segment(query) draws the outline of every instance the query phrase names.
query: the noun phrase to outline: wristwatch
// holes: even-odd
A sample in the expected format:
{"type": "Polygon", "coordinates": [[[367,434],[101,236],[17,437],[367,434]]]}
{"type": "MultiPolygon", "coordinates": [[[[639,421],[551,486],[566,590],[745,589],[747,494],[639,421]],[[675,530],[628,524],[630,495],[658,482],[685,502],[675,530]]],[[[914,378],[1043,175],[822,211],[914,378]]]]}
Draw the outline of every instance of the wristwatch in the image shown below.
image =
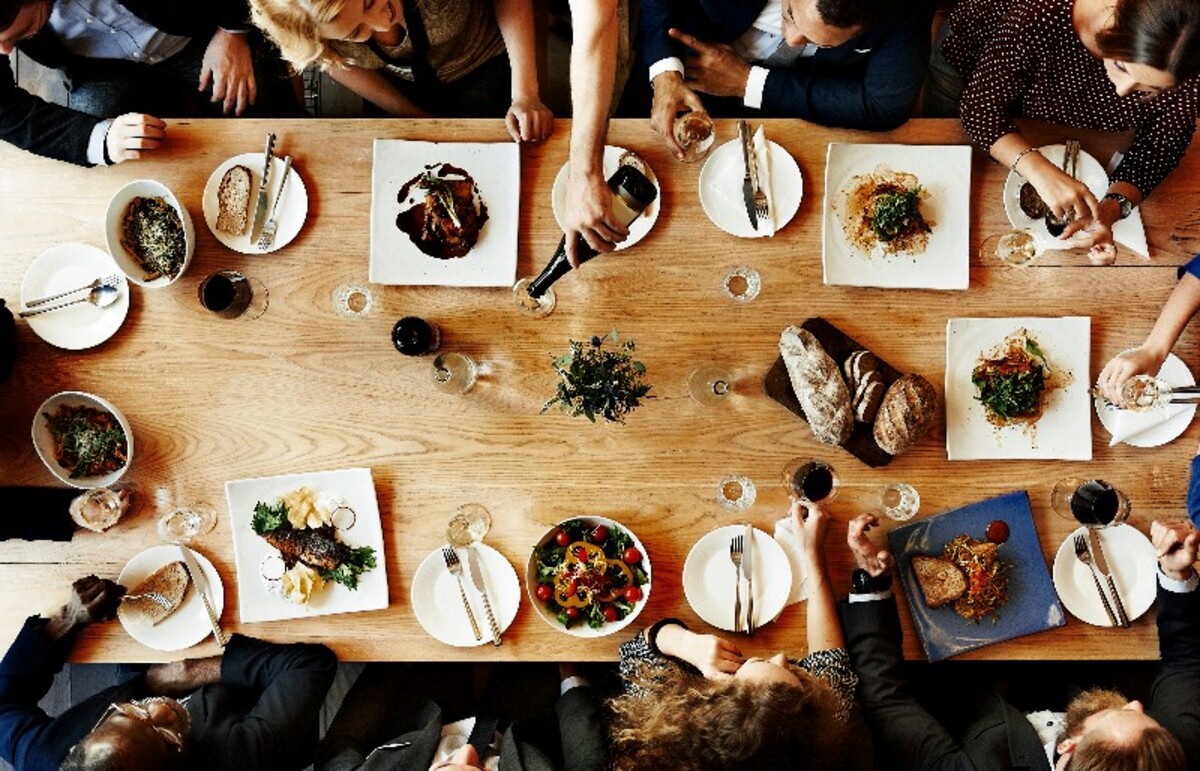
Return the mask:
{"type": "Polygon", "coordinates": [[[1127,218],[1131,213],[1134,207],[1129,198],[1121,194],[1113,192],[1109,192],[1104,197],[1105,200],[1111,200],[1116,201],[1119,205],[1120,213],[1119,218],[1123,220],[1127,218]]]}
{"type": "Polygon", "coordinates": [[[890,573],[879,576],[873,576],[866,570],[859,568],[853,571],[851,579],[851,594],[874,594],[891,588],[892,580],[890,573]]]}

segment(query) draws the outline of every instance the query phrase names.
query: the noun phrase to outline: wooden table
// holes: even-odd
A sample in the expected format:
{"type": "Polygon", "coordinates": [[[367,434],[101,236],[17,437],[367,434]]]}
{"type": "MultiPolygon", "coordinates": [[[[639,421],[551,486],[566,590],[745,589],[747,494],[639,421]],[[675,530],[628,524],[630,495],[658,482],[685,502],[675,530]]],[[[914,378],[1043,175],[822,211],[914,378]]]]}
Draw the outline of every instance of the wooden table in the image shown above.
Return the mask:
{"type": "MultiPolygon", "coordinates": [[[[558,310],[543,321],[518,316],[507,290],[375,286],[376,309],[364,320],[342,320],[330,305],[334,287],[367,278],[372,141],[375,137],[505,142],[501,122],[229,120],[172,122],[167,145],[150,160],[104,169],[77,169],[0,146],[0,294],[15,304],[25,268],[43,251],[65,240],[102,246],[107,199],[128,180],[152,176],[174,189],[197,223],[198,247],[189,273],[169,289],[134,291],[128,320],[114,339],[88,352],[52,349],[21,324],[19,371],[0,391],[0,479],[15,484],[51,484],[28,439],[28,426],[40,401],[62,389],[99,392],[123,410],[136,433],[136,458],[127,477],[141,490],[136,512],[107,534],[80,533],[71,543],[0,543],[0,639],[12,639],[25,616],[57,606],[72,578],[90,572],[114,578],[131,555],[157,542],[153,520],[181,500],[209,500],[223,515],[218,528],[197,543],[226,578],[225,628],[276,640],[317,640],[347,659],[613,660],[625,634],[585,643],[555,631],[538,618],[526,599],[502,648],[453,649],[428,638],[410,611],[410,581],[420,560],[441,544],[448,515],[461,503],[483,502],[496,523],[488,539],[522,572],[532,544],[554,522],[582,513],[607,515],[629,525],[648,547],[655,571],[652,598],[639,623],[674,614],[705,631],[686,601],[679,581],[687,551],[702,533],[745,518],[723,513],[716,503],[716,482],[727,473],[746,473],[759,487],[749,520],[768,531],[787,506],[780,471],[792,456],[823,456],[851,485],[901,480],[918,486],[926,515],[1016,489],[1029,489],[1047,561],[1072,527],[1049,510],[1049,488],[1064,475],[1100,476],[1131,495],[1137,526],[1182,513],[1187,469],[1199,429],[1156,451],[1110,447],[1095,420],[1093,462],[947,462],[943,421],[915,449],[878,471],[813,440],[806,426],[764,395],[761,384],[784,325],[823,315],[902,370],[920,372],[942,389],[945,321],[949,316],[1092,315],[1092,372],[1112,355],[1142,340],[1175,281],[1175,268],[1200,248],[1200,151],[1193,150],[1144,208],[1153,261],[1122,253],[1119,267],[1091,268],[1082,254],[1055,256],[1028,270],[1001,269],[972,257],[969,292],[895,291],[822,287],[820,251],[824,159],[828,141],[965,144],[958,122],[921,120],[884,135],[831,130],[796,121],[768,121],[768,133],[795,156],[805,176],[805,195],[797,217],[774,240],[746,241],[722,234],[704,215],[697,198],[698,165],[680,165],[665,152],[644,121],[613,122],[609,140],[642,152],[663,182],[663,212],[650,236],[628,253],[600,258],[558,284],[558,310]],[[225,480],[354,466],[372,468],[384,523],[391,606],[386,611],[265,624],[239,625],[232,543],[223,488],[225,480]],[[243,257],[220,246],[202,222],[201,194],[209,174],[225,157],[259,148],[266,129],[279,132],[279,151],[292,154],[311,194],[309,220],[296,242],[272,257],[243,257]],[[568,343],[616,328],[636,342],[655,396],[623,425],[594,425],[540,408],[555,388],[550,362],[568,343]],[[466,396],[446,396],[430,387],[430,359],[398,356],[388,338],[394,320],[409,313],[428,317],[443,329],[445,349],[462,351],[485,363],[485,376],[466,396]],[[253,323],[211,318],[196,303],[197,284],[208,272],[241,269],[270,287],[270,309],[253,323]],[[736,395],[728,409],[705,408],[688,399],[686,378],[695,365],[729,363],[737,374],[736,395]],[[762,294],[746,306],[725,300],[719,286],[724,267],[750,263],[762,274],[762,294]]],[[[1152,612],[1121,633],[1101,631],[1072,619],[1061,629],[980,650],[967,659],[1154,658],[1157,652],[1152,612]]],[[[561,238],[548,203],[552,180],[567,157],[569,122],[560,120],[549,143],[522,149],[518,276],[539,270],[561,238]]],[[[1006,171],[976,152],[972,170],[972,255],[984,237],[1007,228],[999,198],[1006,171]]],[[[170,659],[134,643],[115,623],[89,628],[72,654],[85,661],[170,659]]],[[[805,607],[798,604],[741,646],[748,653],[804,650],[805,607]]],[[[855,513],[836,501],[828,551],[836,587],[849,585],[844,523],[855,513]]],[[[1176,350],[1187,362],[1197,360],[1197,337],[1189,330],[1176,350]]],[[[922,657],[912,629],[906,625],[906,656],[922,657]]],[[[733,124],[721,122],[721,141],[735,136],[733,124]]],[[[187,654],[211,652],[211,641],[187,654]]]]}

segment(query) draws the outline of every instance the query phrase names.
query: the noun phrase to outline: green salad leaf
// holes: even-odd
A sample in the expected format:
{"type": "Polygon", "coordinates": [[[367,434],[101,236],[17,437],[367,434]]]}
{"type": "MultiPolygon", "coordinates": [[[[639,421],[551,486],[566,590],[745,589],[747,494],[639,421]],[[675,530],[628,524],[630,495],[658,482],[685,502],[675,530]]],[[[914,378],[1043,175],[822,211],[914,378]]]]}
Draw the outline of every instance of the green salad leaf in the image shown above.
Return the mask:
{"type": "Polygon", "coordinates": [[[290,526],[287,519],[288,508],[282,500],[277,500],[272,506],[262,502],[256,503],[252,520],[252,527],[255,533],[261,536],[279,529],[290,526]]]}
{"type": "Polygon", "coordinates": [[[319,575],[326,580],[342,584],[352,590],[357,589],[359,576],[364,572],[376,567],[376,558],[374,549],[368,546],[352,548],[349,558],[335,569],[331,570],[318,570],[319,575]]]}

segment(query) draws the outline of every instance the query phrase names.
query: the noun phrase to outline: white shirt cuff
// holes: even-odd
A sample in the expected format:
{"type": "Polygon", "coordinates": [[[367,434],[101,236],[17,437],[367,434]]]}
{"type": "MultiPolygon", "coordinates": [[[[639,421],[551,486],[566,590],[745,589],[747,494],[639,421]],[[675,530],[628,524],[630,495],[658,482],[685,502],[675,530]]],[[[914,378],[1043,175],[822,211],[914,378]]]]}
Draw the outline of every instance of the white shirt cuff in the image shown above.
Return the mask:
{"type": "Polygon", "coordinates": [[[766,81],[769,71],[766,67],[752,66],[747,81],[743,100],[744,106],[755,109],[761,109],[763,93],[766,81]]]}
{"type": "Polygon", "coordinates": [[[879,592],[858,594],[854,593],[849,594],[848,599],[848,603],[860,603],[886,600],[894,594],[890,588],[879,592]]]}
{"type": "Polygon", "coordinates": [[[90,136],[87,148],[87,161],[94,165],[103,166],[107,165],[105,159],[104,148],[108,131],[114,122],[110,119],[101,121],[94,126],[90,136]]]}
{"type": "Polygon", "coordinates": [[[1157,572],[1159,583],[1164,590],[1174,593],[1190,593],[1196,590],[1197,586],[1200,585],[1200,577],[1194,569],[1188,579],[1182,581],[1171,578],[1164,574],[1160,568],[1157,572]]]}
{"type": "Polygon", "coordinates": [[[660,73],[672,71],[684,74],[684,66],[682,61],[676,57],[667,57],[656,62],[649,67],[649,78],[652,83],[660,73]]]}
{"type": "Polygon", "coordinates": [[[564,695],[569,691],[577,687],[590,687],[590,682],[585,677],[579,676],[574,676],[563,679],[560,685],[560,695],[564,695]]]}

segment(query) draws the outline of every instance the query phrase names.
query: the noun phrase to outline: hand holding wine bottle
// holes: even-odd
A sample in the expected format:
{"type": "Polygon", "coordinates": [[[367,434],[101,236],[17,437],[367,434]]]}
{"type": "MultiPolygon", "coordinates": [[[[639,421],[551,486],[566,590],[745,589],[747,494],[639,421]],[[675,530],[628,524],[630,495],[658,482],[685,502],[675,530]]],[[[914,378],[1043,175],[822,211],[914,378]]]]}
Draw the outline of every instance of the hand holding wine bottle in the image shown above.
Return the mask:
{"type": "Polygon", "coordinates": [[[564,238],[566,245],[565,257],[571,267],[577,267],[596,253],[613,251],[616,244],[628,237],[628,229],[615,215],[612,204],[612,195],[599,167],[592,172],[572,166],[568,175],[565,214],[564,238]],[[592,254],[585,258],[581,247],[590,247],[592,254]]]}

